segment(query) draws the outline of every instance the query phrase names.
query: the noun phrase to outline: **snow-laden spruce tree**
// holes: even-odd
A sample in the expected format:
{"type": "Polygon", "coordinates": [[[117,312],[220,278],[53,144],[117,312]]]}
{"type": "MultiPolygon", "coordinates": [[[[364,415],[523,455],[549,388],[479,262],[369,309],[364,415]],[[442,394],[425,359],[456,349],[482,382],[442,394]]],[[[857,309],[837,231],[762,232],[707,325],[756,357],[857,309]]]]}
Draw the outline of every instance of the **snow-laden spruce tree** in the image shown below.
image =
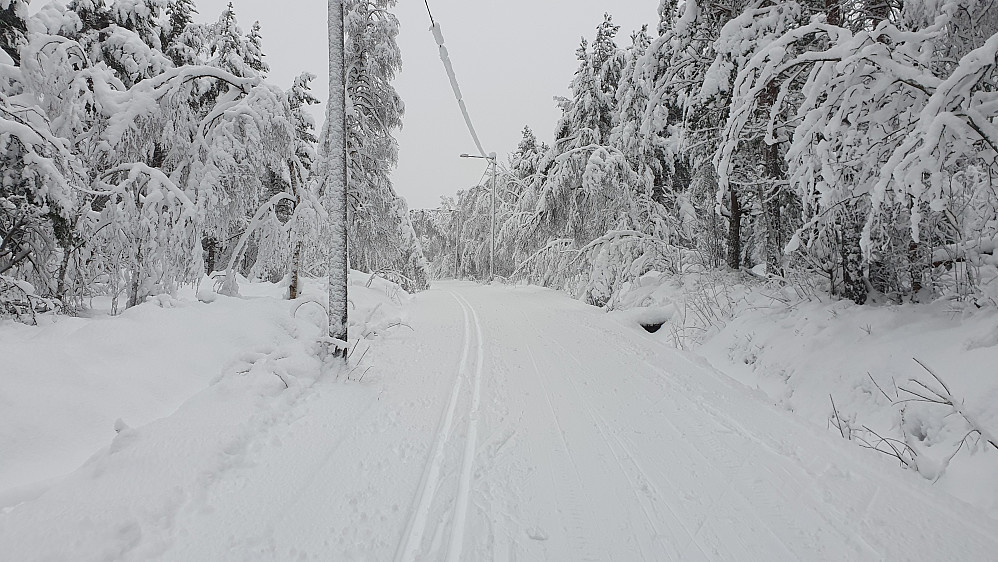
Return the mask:
{"type": "Polygon", "coordinates": [[[27,31],[28,6],[26,0],[0,0],[0,47],[12,60],[13,64],[19,64],[20,58],[19,49],[27,43],[26,35],[27,31]]]}
{"type": "Polygon", "coordinates": [[[561,101],[563,116],[556,128],[550,166],[546,166],[544,180],[540,187],[533,211],[537,216],[534,235],[545,242],[554,236],[572,240],[579,245],[584,245],[617,223],[627,206],[627,190],[612,182],[627,172],[620,151],[608,149],[608,138],[612,127],[616,92],[621,73],[622,55],[614,40],[620,26],[613,24],[611,15],[606,14],[602,23],[597,27],[592,46],[583,38],[576,53],[580,64],[571,83],[572,99],[561,101]],[[599,213],[590,212],[597,207],[601,208],[599,213]]]}
{"type": "Polygon", "coordinates": [[[401,55],[396,40],[400,24],[391,11],[395,4],[395,0],[346,0],[345,42],[347,113],[346,122],[349,175],[348,197],[349,211],[349,245],[351,268],[377,273],[399,283],[408,290],[422,290],[428,286],[428,268],[413,229],[405,201],[396,193],[391,180],[391,173],[398,161],[398,146],[393,134],[401,127],[404,105],[392,83],[401,67],[401,55]]]}
{"type": "MultiPolygon", "coordinates": [[[[276,240],[287,233],[276,210],[293,200],[289,162],[295,154],[295,125],[287,96],[276,88],[265,86],[247,94],[230,90],[223,82],[208,83],[198,102],[200,119],[209,121],[204,141],[198,148],[201,152],[199,160],[192,169],[194,181],[210,184],[215,188],[206,192],[212,199],[206,206],[204,247],[207,253],[206,261],[209,269],[224,267],[227,271],[224,292],[235,293],[236,273],[253,276],[266,273],[273,278],[281,268],[286,273],[289,255],[288,244],[276,240]]],[[[263,61],[262,38],[258,24],[247,36],[242,34],[231,2],[216,22],[203,30],[200,54],[208,65],[222,69],[235,76],[259,81],[264,79],[267,66],[263,61]]],[[[185,35],[194,35],[198,27],[189,24],[185,35]]]]}
{"type": "Polygon", "coordinates": [[[58,280],[50,265],[58,256],[60,243],[69,244],[72,237],[71,219],[74,209],[74,198],[71,186],[81,164],[69,150],[69,143],[55,134],[48,118],[39,108],[40,99],[28,92],[22,71],[4,51],[0,56],[0,284],[11,285],[15,279],[29,282],[43,294],[51,295],[57,291],[58,280]]]}
{"type": "MultiPolygon", "coordinates": [[[[310,84],[316,75],[304,73],[295,78],[292,88],[287,93],[287,100],[294,129],[294,150],[287,162],[288,182],[287,190],[293,197],[275,208],[275,217],[280,227],[274,235],[266,238],[266,246],[261,248],[261,255],[268,258],[258,260],[256,268],[269,268],[289,275],[288,295],[292,300],[298,296],[303,263],[321,262],[323,253],[316,248],[325,214],[314,188],[319,184],[312,178],[318,140],[315,133],[315,122],[306,107],[320,103],[311,92],[310,84]]],[[[317,271],[312,270],[309,275],[316,276],[317,271]]]]}
{"type": "Polygon", "coordinates": [[[563,115],[556,128],[554,147],[537,163],[541,181],[530,180],[521,193],[517,211],[510,214],[509,230],[525,230],[534,247],[528,253],[518,247],[515,274],[531,280],[568,289],[595,304],[606,305],[618,287],[653,268],[667,266],[666,248],[676,230],[676,223],[662,205],[662,185],[655,185],[665,167],[657,158],[664,147],[655,145],[651,135],[637,121],[649,104],[644,75],[636,71],[651,41],[642,30],[633,35],[630,49],[617,48],[615,38],[618,28],[607,14],[598,29],[591,47],[585,40],[577,52],[580,64],[571,85],[572,99],[561,100],[563,115]]]}

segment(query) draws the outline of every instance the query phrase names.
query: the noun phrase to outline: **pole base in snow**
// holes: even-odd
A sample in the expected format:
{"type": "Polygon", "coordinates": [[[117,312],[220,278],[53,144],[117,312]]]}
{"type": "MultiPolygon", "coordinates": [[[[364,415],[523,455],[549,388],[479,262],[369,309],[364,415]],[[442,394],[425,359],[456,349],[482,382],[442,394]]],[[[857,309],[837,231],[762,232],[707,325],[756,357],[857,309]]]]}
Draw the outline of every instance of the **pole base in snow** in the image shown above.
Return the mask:
{"type": "Polygon", "coordinates": [[[344,369],[349,353],[349,347],[347,342],[331,338],[319,340],[317,347],[317,357],[321,363],[320,377],[324,378],[328,375],[332,375],[338,379],[340,374],[346,371],[344,369]]]}

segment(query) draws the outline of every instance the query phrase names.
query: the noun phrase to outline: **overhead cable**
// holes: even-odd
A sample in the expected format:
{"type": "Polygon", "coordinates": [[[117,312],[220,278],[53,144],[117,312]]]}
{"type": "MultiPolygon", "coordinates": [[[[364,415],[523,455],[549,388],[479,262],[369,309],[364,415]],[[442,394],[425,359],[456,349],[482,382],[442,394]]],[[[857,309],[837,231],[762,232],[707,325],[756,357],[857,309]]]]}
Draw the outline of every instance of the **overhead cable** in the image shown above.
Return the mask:
{"type": "Polygon", "coordinates": [[[473,124],[462,95],[447,49],[444,44],[444,40],[440,25],[434,20],[427,0],[424,0],[431,23],[430,29],[438,46],[440,58],[443,64],[464,119],[468,129],[479,152],[482,157],[488,157],[481,143],[473,124]]]}

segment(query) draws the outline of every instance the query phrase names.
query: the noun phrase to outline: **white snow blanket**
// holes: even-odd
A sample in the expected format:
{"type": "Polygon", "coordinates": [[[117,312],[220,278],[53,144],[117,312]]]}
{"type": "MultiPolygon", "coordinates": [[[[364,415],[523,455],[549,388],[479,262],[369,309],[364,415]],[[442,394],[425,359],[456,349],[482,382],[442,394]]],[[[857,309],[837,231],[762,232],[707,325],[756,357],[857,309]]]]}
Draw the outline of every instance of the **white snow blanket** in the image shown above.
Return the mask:
{"type": "MultiPolygon", "coordinates": [[[[639,327],[616,323],[600,311],[548,290],[440,283],[437,289],[412,297],[405,325],[381,324],[380,337],[349,381],[309,377],[314,360],[300,349],[308,330],[266,296],[238,302],[256,312],[230,318],[226,328],[203,329],[211,345],[245,349],[244,358],[219,373],[204,362],[204,389],[144,425],[125,414],[116,434],[80,468],[0,515],[0,553],[12,560],[690,560],[748,559],[771,560],[986,560],[998,553],[998,524],[986,514],[943,493],[914,473],[875,466],[883,459],[768,403],[764,396],[719,373],[694,356],[665,346],[639,327]],[[263,314],[268,328],[246,317],[263,314]]],[[[156,315],[156,325],[189,311],[139,310],[132,316],[156,315]]],[[[226,355],[175,346],[173,357],[226,355]]],[[[24,410],[24,427],[56,421],[24,410]]],[[[145,320],[127,317],[100,321],[144,328],[145,320]]],[[[142,371],[138,358],[128,373],[142,371]]]]}

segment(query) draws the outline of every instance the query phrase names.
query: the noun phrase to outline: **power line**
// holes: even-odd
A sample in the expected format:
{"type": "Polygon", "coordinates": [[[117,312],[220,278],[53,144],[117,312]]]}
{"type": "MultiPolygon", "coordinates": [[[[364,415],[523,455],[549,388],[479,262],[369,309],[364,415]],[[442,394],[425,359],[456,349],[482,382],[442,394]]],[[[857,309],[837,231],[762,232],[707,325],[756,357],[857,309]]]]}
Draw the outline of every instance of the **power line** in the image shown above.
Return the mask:
{"type": "Polygon", "coordinates": [[[429,7],[428,0],[424,0],[431,23],[431,31],[438,46],[440,58],[443,64],[464,119],[468,129],[479,152],[482,157],[488,157],[481,143],[478,135],[474,127],[462,95],[453,66],[450,60],[439,23],[435,22],[429,7]]]}
{"type": "Polygon", "coordinates": [[[431,23],[431,25],[435,25],[435,22],[432,15],[428,2],[428,0],[424,0],[431,23]]]}
{"type": "Polygon", "coordinates": [[[496,237],[496,189],[497,159],[495,153],[487,154],[482,145],[474,127],[459,87],[454,69],[450,60],[448,52],[444,44],[444,40],[440,26],[434,19],[430,10],[428,0],[424,0],[431,23],[431,31],[438,46],[440,59],[443,63],[454,93],[468,129],[479,152],[480,157],[490,161],[492,171],[491,208],[491,216],[490,227],[491,235],[489,259],[489,283],[494,279],[494,268],[496,237]]]}

